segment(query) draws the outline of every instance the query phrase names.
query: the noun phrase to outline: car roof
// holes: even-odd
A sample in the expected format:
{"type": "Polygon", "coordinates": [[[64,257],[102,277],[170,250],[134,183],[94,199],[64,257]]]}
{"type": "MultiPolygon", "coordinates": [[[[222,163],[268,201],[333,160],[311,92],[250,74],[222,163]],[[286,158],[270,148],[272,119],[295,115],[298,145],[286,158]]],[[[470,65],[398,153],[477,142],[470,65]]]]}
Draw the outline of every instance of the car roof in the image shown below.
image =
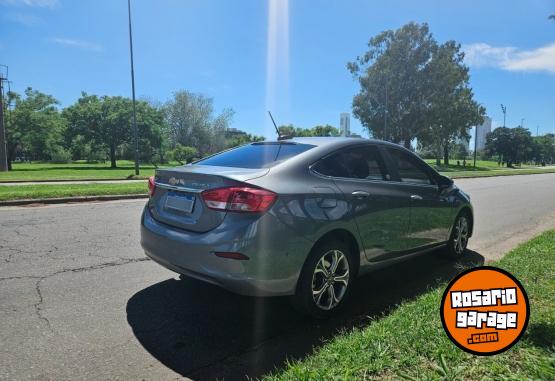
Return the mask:
{"type": "Polygon", "coordinates": [[[399,147],[399,145],[385,141],[380,140],[376,139],[370,139],[354,137],[295,137],[293,138],[280,140],[278,141],[264,141],[259,143],[271,143],[269,144],[288,143],[307,144],[322,147],[333,146],[340,147],[345,146],[353,144],[370,143],[388,145],[399,147]]]}

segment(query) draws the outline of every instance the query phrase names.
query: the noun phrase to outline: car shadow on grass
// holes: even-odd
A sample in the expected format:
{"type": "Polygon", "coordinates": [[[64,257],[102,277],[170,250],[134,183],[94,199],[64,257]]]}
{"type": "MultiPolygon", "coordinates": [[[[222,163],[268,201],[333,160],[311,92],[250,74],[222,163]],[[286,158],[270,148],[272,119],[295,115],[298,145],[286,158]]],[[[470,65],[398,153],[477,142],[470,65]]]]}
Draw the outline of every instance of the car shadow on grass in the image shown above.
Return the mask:
{"type": "Polygon", "coordinates": [[[245,380],[246,376],[259,377],[285,366],[287,360],[301,359],[312,353],[315,349],[344,330],[368,325],[371,319],[378,318],[394,310],[396,305],[414,298],[439,284],[446,282],[466,268],[482,265],[485,257],[476,252],[470,251],[458,262],[447,261],[443,252],[439,250],[384,269],[378,270],[358,279],[352,294],[342,310],[327,321],[317,321],[301,316],[292,309],[287,298],[251,298],[235,295],[217,287],[189,279],[178,280],[170,279],[153,285],[140,291],[131,297],[127,305],[127,319],[135,335],[144,348],[163,364],[179,374],[197,380],[225,379],[230,380],[245,380]]]}

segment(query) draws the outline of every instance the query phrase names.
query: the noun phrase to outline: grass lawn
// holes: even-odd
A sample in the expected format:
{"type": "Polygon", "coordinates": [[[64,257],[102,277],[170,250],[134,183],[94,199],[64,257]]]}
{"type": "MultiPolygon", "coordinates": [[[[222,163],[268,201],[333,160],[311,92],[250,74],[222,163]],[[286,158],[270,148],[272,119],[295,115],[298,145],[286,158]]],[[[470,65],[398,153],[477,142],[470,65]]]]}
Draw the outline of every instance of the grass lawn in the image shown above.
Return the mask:
{"type": "Polygon", "coordinates": [[[531,316],[527,330],[519,342],[505,353],[487,357],[472,356],[457,348],[447,337],[442,327],[439,314],[440,300],[446,284],[431,290],[412,301],[402,304],[388,315],[374,321],[368,326],[341,333],[310,356],[301,361],[289,363],[284,371],[267,376],[267,380],[347,380],[356,379],[463,380],[555,380],[555,230],[552,230],[518,247],[493,265],[508,270],[520,280],[528,294],[531,306],[531,316]]]}
{"type": "Polygon", "coordinates": [[[125,183],[120,184],[116,183],[101,184],[95,183],[89,184],[31,185],[0,186],[0,201],[8,200],[23,199],[50,198],[78,196],[114,195],[133,194],[147,194],[147,181],[143,182],[125,183]]]}
{"type": "MultiPolygon", "coordinates": [[[[5,172],[0,172],[0,181],[24,181],[47,180],[68,180],[91,179],[117,179],[136,178],[134,175],[134,163],[130,161],[122,160],[117,162],[118,168],[110,169],[110,163],[96,163],[76,162],[65,164],[41,163],[13,163],[13,171],[5,172]]],[[[154,174],[154,166],[150,165],[141,165],[139,178],[146,178],[154,174]]],[[[178,163],[171,163],[170,166],[178,165],[178,163]]]]}
{"type": "Polygon", "coordinates": [[[555,166],[543,167],[524,165],[515,168],[499,167],[496,161],[489,161],[477,160],[476,167],[472,166],[473,162],[471,160],[467,161],[466,167],[458,166],[456,164],[457,160],[451,160],[449,166],[445,166],[443,165],[437,166],[435,160],[431,159],[424,160],[442,174],[453,178],[476,177],[502,176],[509,175],[545,173],[551,173],[555,172],[555,166]]]}
{"type": "MultiPolygon", "coordinates": [[[[14,170],[9,172],[0,172],[0,182],[22,181],[59,180],[79,180],[88,179],[92,180],[109,179],[145,179],[154,174],[155,168],[151,165],[142,166],[139,177],[134,176],[134,162],[121,160],[117,162],[118,168],[111,169],[108,163],[93,164],[84,162],[77,162],[65,164],[37,163],[14,163],[14,170]]],[[[57,185],[39,184],[38,185],[0,186],[0,200],[32,198],[45,198],[90,195],[105,195],[139,193],[146,193],[146,188],[141,184],[61,184],[57,185]]],[[[476,177],[496,176],[555,172],[555,167],[544,168],[530,167],[524,167],[515,169],[499,168],[496,162],[490,161],[477,161],[477,167],[458,167],[454,164],[447,167],[438,167],[441,173],[453,178],[476,177]]],[[[179,163],[171,163],[167,166],[175,166],[179,163]]],[[[427,160],[430,164],[434,165],[435,161],[427,160]]]]}
{"type": "MultiPolygon", "coordinates": [[[[470,171],[487,171],[503,169],[508,169],[505,167],[498,167],[497,161],[485,160],[476,160],[476,167],[473,167],[473,160],[467,160],[466,167],[462,167],[462,160],[460,160],[461,166],[456,166],[457,160],[450,159],[450,166],[444,166],[443,164],[439,166],[436,165],[436,159],[424,159],[427,163],[441,171],[446,172],[459,171],[463,170],[470,171]]],[[[522,168],[527,168],[530,166],[522,165],[522,168]]]]}
{"type": "MultiPolygon", "coordinates": [[[[89,179],[93,180],[104,179],[142,179],[153,175],[155,168],[151,165],[141,165],[139,178],[134,176],[134,165],[132,161],[121,160],[117,162],[118,168],[111,169],[108,163],[96,163],[76,162],[65,164],[39,163],[13,163],[13,171],[7,172],[0,172],[0,182],[19,181],[64,180],[76,180],[89,179]]],[[[513,169],[497,166],[497,162],[491,161],[477,161],[477,167],[458,167],[452,164],[448,167],[442,166],[436,168],[443,174],[455,178],[493,176],[555,172],[555,167],[546,168],[525,166],[513,169]]],[[[425,160],[430,164],[435,167],[435,160],[425,160]]],[[[170,167],[180,165],[176,162],[165,165],[170,167]]]]}
{"type": "Polygon", "coordinates": [[[505,168],[496,170],[485,170],[487,171],[479,170],[470,170],[444,171],[440,171],[441,174],[454,178],[484,177],[503,176],[521,175],[534,174],[551,173],[555,173],[555,167],[544,168],[532,167],[523,167],[521,168],[510,169],[505,168]]]}

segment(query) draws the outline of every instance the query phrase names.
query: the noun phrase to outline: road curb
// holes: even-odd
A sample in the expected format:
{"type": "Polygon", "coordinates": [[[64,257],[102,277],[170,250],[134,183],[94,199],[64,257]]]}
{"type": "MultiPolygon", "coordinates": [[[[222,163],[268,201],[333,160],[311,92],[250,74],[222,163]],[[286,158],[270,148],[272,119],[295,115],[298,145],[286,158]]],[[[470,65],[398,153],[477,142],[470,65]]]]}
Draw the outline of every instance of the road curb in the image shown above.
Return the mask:
{"type": "Polygon", "coordinates": [[[111,201],[115,200],[138,199],[143,199],[148,198],[148,194],[128,194],[126,195],[109,195],[87,196],[68,197],[56,198],[33,199],[29,199],[11,200],[0,201],[0,207],[5,206],[21,206],[35,204],[50,204],[71,203],[75,203],[97,201],[111,201]]]}

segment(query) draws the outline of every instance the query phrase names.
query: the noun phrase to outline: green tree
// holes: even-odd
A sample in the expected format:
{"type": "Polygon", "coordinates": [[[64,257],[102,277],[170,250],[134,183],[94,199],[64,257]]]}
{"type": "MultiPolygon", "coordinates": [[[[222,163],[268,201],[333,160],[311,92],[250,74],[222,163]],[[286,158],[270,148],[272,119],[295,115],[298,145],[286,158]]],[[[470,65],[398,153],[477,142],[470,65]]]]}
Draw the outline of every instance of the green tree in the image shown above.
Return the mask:
{"type": "MultiPolygon", "coordinates": [[[[164,162],[164,153],[166,149],[164,142],[164,134],[167,127],[165,124],[163,110],[154,106],[151,103],[141,100],[136,102],[137,125],[139,134],[139,155],[141,162],[150,162],[155,165],[160,162],[164,162]]],[[[129,140],[125,145],[125,158],[131,159],[134,158],[134,153],[135,147],[133,133],[129,140]]],[[[127,107],[132,107],[131,101],[127,107]]]]}
{"type": "Polygon", "coordinates": [[[328,124],[324,125],[318,125],[310,129],[303,128],[299,127],[290,124],[288,125],[283,125],[278,127],[279,132],[280,130],[280,135],[285,135],[293,137],[302,137],[325,136],[339,136],[340,133],[338,129],[328,124]]]}
{"type": "Polygon", "coordinates": [[[81,97],[72,105],[64,109],[62,114],[68,125],[65,136],[66,144],[71,147],[72,155],[74,160],[83,159],[94,162],[96,158],[107,157],[106,147],[103,141],[98,136],[98,131],[102,129],[103,120],[102,111],[102,100],[96,95],[92,95],[82,92],[81,97]]]}
{"type": "MultiPolygon", "coordinates": [[[[117,151],[120,147],[129,157],[134,157],[134,136],[132,126],[132,102],[129,98],[105,96],[100,97],[83,93],[75,104],[65,109],[63,115],[68,124],[68,128],[65,141],[73,141],[81,135],[91,146],[93,150],[108,151],[112,169],[116,167],[117,151]]],[[[161,112],[144,101],[137,101],[136,105],[137,125],[139,136],[141,158],[148,161],[161,145],[162,134],[163,116],[161,112]]]]}
{"type": "Polygon", "coordinates": [[[174,149],[170,151],[170,156],[181,164],[187,163],[191,162],[194,158],[198,157],[198,152],[196,148],[188,146],[182,146],[181,144],[177,144],[174,149]]]}
{"type": "Polygon", "coordinates": [[[551,133],[545,135],[533,137],[534,145],[533,152],[534,159],[537,164],[549,164],[553,162],[555,158],[555,135],[551,133]]]}
{"type": "Polygon", "coordinates": [[[430,92],[427,86],[429,80],[426,68],[432,57],[433,52],[437,44],[430,32],[427,24],[419,24],[411,22],[396,30],[387,30],[370,39],[368,44],[369,50],[353,62],[348,63],[347,67],[360,84],[360,92],[353,98],[353,113],[369,131],[371,135],[377,138],[389,140],[398,143],[403,142],[406,148],[410,147],[411,140],[417,136],[427,118],[427,98],[430,92]],[[387,116],[387,130],[383,127],[387,116]]]}
{"type": "Polygon", "coordinates": [[[456,149],[455,153],[457,157],[457,159],[466,159],[469,153],[468,152],[466,144],[465,144],[460,143],[455,145],[455,149],[456,149]]]}
{"type": "MultiPolygon", "coordinates": [[[[287,125],[282,125],[278,127],[279,132],[280,136],[289,136],[291,137],[300,136],[296,134],[296,133],[303,129],[297,128],[291,124],[287,125]]],[[[299,135],[302,136],[307,136],[305,135],[299,135]]]]}
{"type": "Polygon", "coordinates": [[[489,155],[499,155],[501,160],[507,163],[507,167],[513,167],[513,164],[521,162],[532,158],[534,146],[532,137],[530,131],[522,127],[511,128],[505,127],[498,127],[486,136],[486,150],[489,155]]]}
{"type": "Polygon", "coordinates": [[[203,155],[219,151],[225,147],[225,133],[232,119],[234,112],[232,109],[226,109],[219,115],[214,115],[213,99],[186,91],[178,91],[173,94],[173,98],[164,105],[165,118],[168,128],[168,134],[171,146],[181,145],[194,147],[203,155]]]}
{"type": "Polygon", "coordinates": [[[432,57],[425,69],[425,75],[427,83],[426,87],[430,92],[427,97],[426,118],[422,129],[418,135],[419,139],[425,144],[433,146],[436,153],[436,163],[440,166],[440,159],[443,155],[444,165],[449,165],[449,148],[454,145],[456,138],[469,139],[469,131],[472,126],[481,124],[486,110],[474,100],[472,90],[469,84],[469,69],[463,62],[464,54],[460,49],[460,45],[453,41],[449,41],[439,46],[434,47],[432,57]]]}
{"type": "Polygon", "coordinates": [[[435,146],[437,161],[443,155],[445,164],[448,164],[450,146],[457,137],[467,138],[471,126],[482,122],[485,110],[474,101],[469,82],[468,68],[463,63],[464,54],[460,50],[460,45],[451,40],[439,46],[430,32],[427,24],[409,23],[394,31],[385,31],[370,39],[368,44],[369,50],[362,56],[347,65],[354,77],[360,82],[360,92],[353,98],[353,113],[369,131],[372,136],[403,144],[409,149],[412,139],[417,138],[426,144],[435,146]]]}
{"type": "Polygon", "coordinates": [[[54,97],[31,88],[26,88],[24,98],[14,93],[8,93],[7,104],[14,104],[13,110],[6,111],[8,165],[11,170],[11,164],[18,153],[30,159],[37,160],[49,160],[54,155],[60,154],[63,149],[63,135],[65,127],[65,123],[57,107],[59,103],[54,97]]]}
{"type": "Polygon", "coordinates": [[[312,136],[339,136],[340,134],[340,130],[328,124],[324,124],[326,125],[318,125],[312,128],[312,136]]]}
{"type": "Polygon", "coordinates": [[[226,148],[231,148],[235,147],[249,143],[254,142],[264,141],[265,139],[264,137],[255,135],[247,134],[242,134],[240,135],[233,136],[231,137],[226,139],[225,149],[226,148]]]}

